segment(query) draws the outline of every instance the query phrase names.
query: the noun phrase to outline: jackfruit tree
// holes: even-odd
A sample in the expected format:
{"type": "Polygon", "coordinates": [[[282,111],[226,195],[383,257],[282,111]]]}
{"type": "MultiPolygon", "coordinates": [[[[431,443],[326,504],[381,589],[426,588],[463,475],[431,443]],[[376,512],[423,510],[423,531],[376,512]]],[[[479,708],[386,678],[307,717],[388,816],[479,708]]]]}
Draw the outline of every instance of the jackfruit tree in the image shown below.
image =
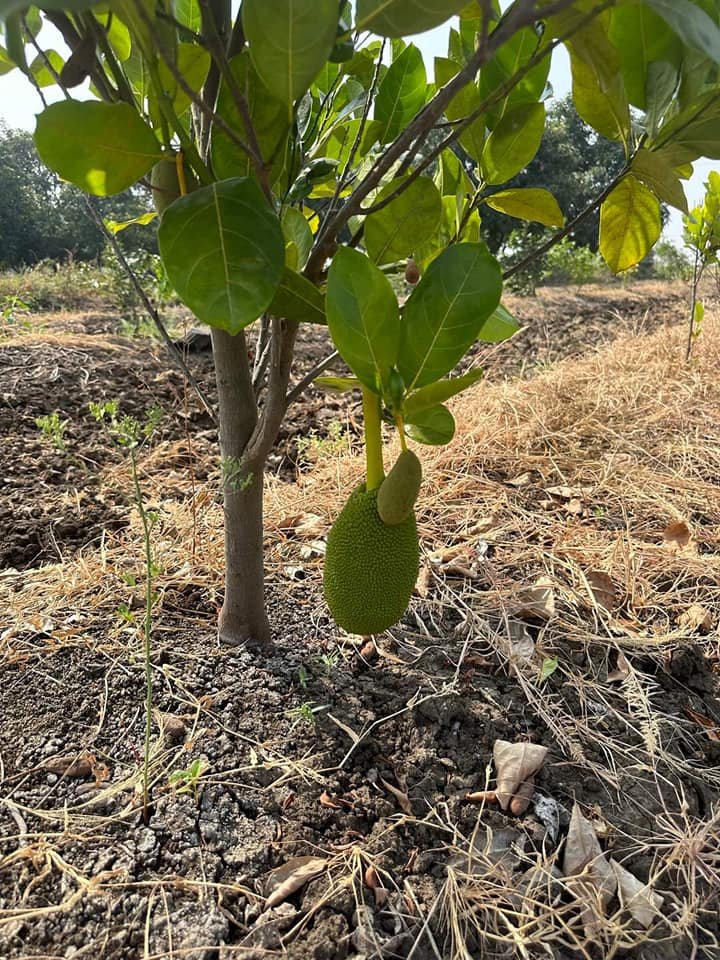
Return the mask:
{"type": "Polygon", "coordinates": [[[683,184],[698,157],[720,158],[720,0],[356,0],[40,0],[0,0],[0,70],[21,69],[43,100],[34,138],[42,160],[65,180],[94,196],[112,195],[149,179],[157,207],[159,247],[166,272],[179,297],[212,332],[224,483],[226,582],[218,633],[223,641],[268,645],[271,635],[263,600],[263,467],[288,407],[309,379],[291,385],[295,341],[303,324],[325,324],[352,376],[317,381],[329,388],[362,390],[367,458],[366,481],[350,495],[329,536],[324,590],[333,615],[347,629],[370,634],[393,624],[406,608],[417,572],[418,548],[413,503],[420,489],[421,468],[407,443],[448,443],[456,427],[446,401],[479,379],[479,370],[453,377],[453,370],[475,340],[500,341],[517,327],[501,301],[503,275],[483,240],[483,212],[488,208],[512,219],[538,222],[556,231],[542,249],[568,235],[600,208],[599,248],[613,272],[637,265],[661,235],[660,201],[688,212],[683,184]],[[621,146],[624,161],[589,206],[567,223],[554,195],[542,187],[510,188],[506,185],[532,161],[544,134],[552,56],[562,46],[570,55],[573,100],[580,116],[603,138],[621,146]],[[427,64],[411,36],[445,24],[448,53],[427,64]],[[402,455],[385,479],[382,424],[398,433],[402,455]],[[392,275],[415,284],[400,304],[392,275]],[[245,335],[256,325],[252,366],[245,335]]]}

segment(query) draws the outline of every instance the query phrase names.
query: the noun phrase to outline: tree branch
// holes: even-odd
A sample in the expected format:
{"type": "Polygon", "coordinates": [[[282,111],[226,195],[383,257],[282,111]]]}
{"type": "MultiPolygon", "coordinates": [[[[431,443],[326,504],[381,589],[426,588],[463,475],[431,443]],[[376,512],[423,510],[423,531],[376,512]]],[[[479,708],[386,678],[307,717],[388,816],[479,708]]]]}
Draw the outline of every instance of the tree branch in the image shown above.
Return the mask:
{"type": "Polygon", "coordinates": [[[288,393],[286,397],[286,407],[299,398],[318,376],[334,362],[339,356],[339,352],[336,350],[314,365],[311,369],[288,393]]]}

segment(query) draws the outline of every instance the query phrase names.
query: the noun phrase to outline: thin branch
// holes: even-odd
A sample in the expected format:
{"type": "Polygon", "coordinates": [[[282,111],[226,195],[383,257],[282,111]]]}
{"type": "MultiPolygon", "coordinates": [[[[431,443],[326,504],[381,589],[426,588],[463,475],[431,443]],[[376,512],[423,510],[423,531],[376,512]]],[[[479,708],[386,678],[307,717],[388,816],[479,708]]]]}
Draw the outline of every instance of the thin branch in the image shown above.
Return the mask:
{"type": "Polygon", "coordinates": [[[295,342],[299,325],[296,321],[292,321],[272,316],[271,344],[272,344],[267,394],[260,418],[246,449],[245,461],[251,470],[259,468],[264,462],[275,440],[287,408],[286,393],[290,375],[295,342]]]}
{"type": "Polygon", "coordinates": [[[180,351],[169,335],[156,309],[153,305],[129,263],[116,237],[109,231],[91,198],[86,197],[87,206],[92,218],[112,248],[122,268],[158,331],[174,362],[182,372],[198,396],[205,410],[217,426],[217,418],[211,403],[186,363],[180,351]]]}
{"type": "Polygon", "coordinates": [[[288,393],[286,397],[286,406],[288,406],[300,397],[316,378],[336,360],[339,356],[339,352],[336,350],[314,365],[311,369],[288,393]]]}
{"type": "Polygon", "coordinates": [[[260,326],[255,347],[255,354],[252,375],[252,385],[257,398],[262,380],[269,362],[272,343],[270,335],[271,325],[269,314],[264,314],[260,321],[260,326]]]}

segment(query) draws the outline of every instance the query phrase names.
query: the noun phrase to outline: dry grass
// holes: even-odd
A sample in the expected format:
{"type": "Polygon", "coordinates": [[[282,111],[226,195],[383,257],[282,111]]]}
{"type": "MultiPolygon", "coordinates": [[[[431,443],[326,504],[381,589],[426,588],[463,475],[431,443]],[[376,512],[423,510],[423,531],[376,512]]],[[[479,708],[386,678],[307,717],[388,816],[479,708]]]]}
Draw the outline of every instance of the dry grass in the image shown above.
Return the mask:
{"type": "MultiPolygon", "coordinates": [[[[624,839],[652,857],[651,885],[673,878],[663,924],[639,932],[621,911],[609,916],[595,909],[591,934],[568,889],[554,872],[556,854],[539,854],[520,892],[490,853],[475,849],[475,839],[454,836],[452,824],[436,821],[439,843],[467,858],[449,871],[444,887],[420,929],[444,929],[450,947],[431,943],[435,956],[470,957],[483,945],[493,956],[551,956],[552,945],[578,957],[592,956],[595,941],[609,958],[648,939],[698,938],[720,896],[720,862],[716,853],[720,767],[699,767],[687,745],[719,733],[668,709],[650,667],[688,649],[705,655],[720,672],[720,426],[720,317],[708,317],[691,365],[683,365],[683,328],[622,340],[581,361],[565,362],[527,382],[479,386],[454,404],[459,434],[450,447],[424,451],[425,481],[419,518],[426,570],[415,606],[420,637],[443,642],[443,617],[452,612],[467,652],[499,658],[501,668],[513,674],[531,707],[553,733],[567,760],[591,769],[613,793],[629,771],[654,784],[663,809],[652,836],[624,839]],[[527,645],[518,643],[517,614],[524,592],[541,576],[556,606],[527,645]],[[713,799],[703,814],[692,815],[682,797],[671,796],[677,776],[702,785],[713,799]],[[687,617],[694,607],[708,612],[710,620],[700,627],[687,617]],[[553,683],[546,683],[541,669],[555,658],[553,683]]],[[[127,644],[128,630],[114,615],[124,572],[135,567],[140,550],[140,526],[134,521],[129,530],[70,562],[33,571],[0,574],[0,602],[8,609],[0,651],[5,661],[31,664],[61,645],[89,645],[113,655],[127,644]],[[32,639],[45,617],[55,621],[54,641],[32,639]],[[90,639],[87,624],[100,620],[106,627],[90,639]]],[[[214,599],[222,572],[221,512],[213,483],[199,488],[193,500],[163,499],[161,482],[168,469],[162,453],[171,454],[174,486],[189,484],[182,468],[185,449],[155,449],[143,463],[145,485],[161,517],[155,544],[161,591],[194,583],[214,599]]],[[[333,457],[314,470],[299,487],[267,480],[268,576],[282,584],[285,564],[301,562],[311,579],[320,575],[320,558],[301,556],[295,519],[319,514],[319,526],[306,540],[317,539],[363,474],[361,457],[333,457]]],[[[367,864],[357,852],[347,871],[354,890],[367,864]]],[[[403,903],[417,918],[419,907],[406,889],[403,903]]],[[[399,630],[395,638],[409,650],[413,639],[399,630]]],[[[113,467],[113,480],[123,482],[122,472],[113,467]]]]}

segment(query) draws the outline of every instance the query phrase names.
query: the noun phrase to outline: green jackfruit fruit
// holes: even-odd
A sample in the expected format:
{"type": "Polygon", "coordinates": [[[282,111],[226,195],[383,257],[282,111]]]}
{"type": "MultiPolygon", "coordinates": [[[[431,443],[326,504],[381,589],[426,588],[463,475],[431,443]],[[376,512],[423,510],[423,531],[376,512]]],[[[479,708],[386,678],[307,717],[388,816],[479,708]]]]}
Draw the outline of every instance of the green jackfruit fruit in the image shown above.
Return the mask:
{"type": "Polygon", "coordinates": [[[412,512],[420,489],[422,478],[422,466],[417,456],[411,450],[405,450],[399,456],[392,469],[379,487],[377,499],[377,507],[380,518],[387,525],[394,526],[403,522],[412,512]]]}
{"type": "MultiPolygon", "coordinates": [[[[153,201],[158,214],[162,214],[167,207],[181,196],[180,187],[178,181],[176,160],[159,160],[152,169],[150,179],[153,201]]],[[[184,167],[187,193],[192,192],[197,186],[197,181],[186,163],[184,167]]]]}
{"type": "Polygon", "coordinates": [[[342,628],[351,633],[366,635],[380,633],[395,624],[406,611],[418,575],[419,551],[416,522],[413,512],[401,523],[391,527],[383,523],[377,511],[377,490],[367,492],[364,483],[354,491],[335,521],[328,536],[324,570],[324,594],[333,617],[342,628]]]}

